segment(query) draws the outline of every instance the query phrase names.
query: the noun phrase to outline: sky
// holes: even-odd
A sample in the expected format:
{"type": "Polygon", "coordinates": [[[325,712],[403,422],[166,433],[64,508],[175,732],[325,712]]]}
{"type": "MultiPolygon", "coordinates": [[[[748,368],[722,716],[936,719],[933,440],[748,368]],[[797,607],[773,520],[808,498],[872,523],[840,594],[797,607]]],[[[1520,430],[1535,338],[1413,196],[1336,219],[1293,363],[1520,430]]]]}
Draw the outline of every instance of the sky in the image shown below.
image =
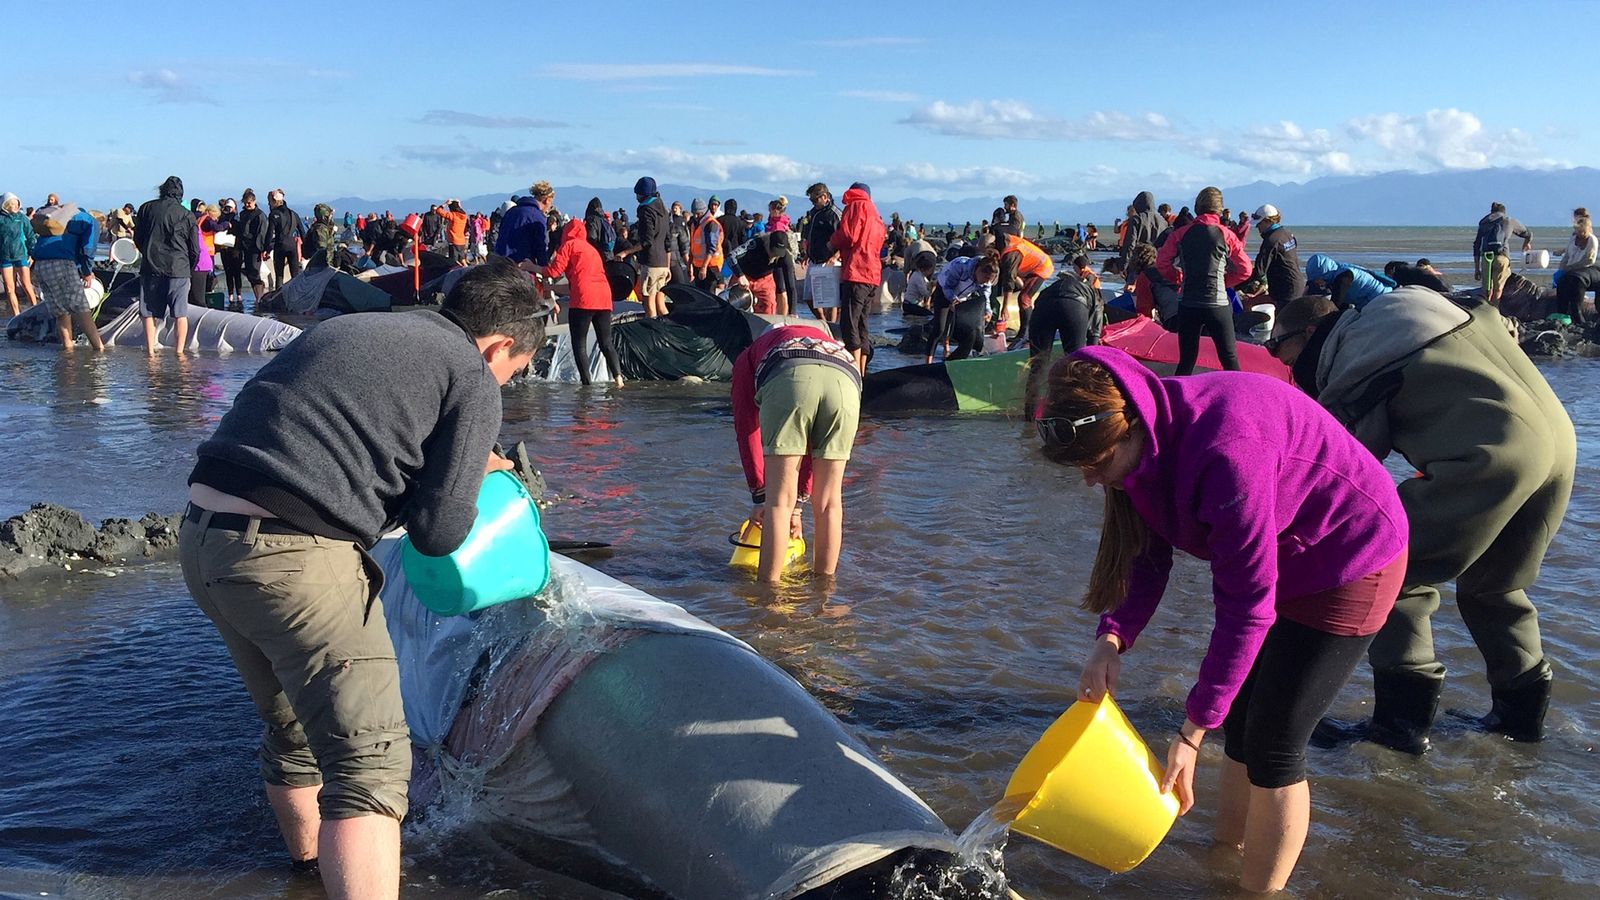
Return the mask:
{"type": "Polygon", "coordinates": [[[558,185],[626,186],[646,173],[665,183],[745,187],[798,196],[811,181],[867,181],[880,199],[1021,195],[1083,201],[1214,184],[1303,181],[1326,175],[1511,166],[1553,168],[1592,164],[1600,103],[1586,74],[1582,90],[1563,85],[1567,59],[1588,66],[1596,7],[1580,2],[1337,3],[911,3],[521,2],[425,3],[391,0],[362,15],[353,4],[237,1],[211,4],[148,0],[135,4],[36,4],[6,23],[9,47],[57,57],[49,67],[14,62],[0,156],[0,187],[36,206],[48,190],[85,204],[147,198],[165,175],[179,174],[192,196],[218,197],[281,186],[294,196],[463,197],[521,189],[542,178],[558,185]]]}

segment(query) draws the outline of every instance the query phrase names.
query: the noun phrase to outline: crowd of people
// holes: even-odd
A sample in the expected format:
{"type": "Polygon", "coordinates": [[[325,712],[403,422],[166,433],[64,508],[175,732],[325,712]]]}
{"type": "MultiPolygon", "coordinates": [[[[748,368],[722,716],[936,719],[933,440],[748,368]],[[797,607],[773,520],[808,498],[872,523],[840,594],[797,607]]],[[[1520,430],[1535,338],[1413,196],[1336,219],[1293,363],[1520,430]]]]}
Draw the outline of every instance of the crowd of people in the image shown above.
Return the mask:
{"type": "MultiPolygon", "coordinates": [[[[1309,830],[1308,748],[1364,739],[1413,755],[1427,751],[1445,674],[1428,625],[1448,581],[1489,675],[1490,711],[1472,722],[1517,741],[1542,740],[1554,676],[1527,591],[1564,516],[1573,483],[1577,443],[1565,409],[1511,336],[1496,306],[1509,282],[1512,244],[1533,238],[1498,202],[1480,223],[1472,250],[1483,291],[1459,294],[1427,259],[1371,270],[1315,252],[1301,266],[1296,238],[1271,203],[1235,219],[1211,186],[1176,213],[1142,191],[1116,225],[1115,254],[1132,308],[1178,333],[1177,374],[1162,378],[1124,352],[1096,345],[1108,310],[1087,252],[1102,247],[1094,225],[1045,238],[1008,196],[987,221],[938,231],[877,209],[869,185],[853,182],[836,204],[828,184],[811,184],[798,221],[780,196],[756,214],[714,197],[666,204],[653,178],[637,180],[633,213],[589,202],[582,217],[562,217],[548,181],[483,216],[450,199],[420,214],[343,214],[318,203],[309,227],[275,189],[261,211],[254,195],[184,206],[182,181],[168,177],[151,201],[100,220],[53,197],[29,218],[11,194],[0,199],[0,270],[13,302],[38,295],[58,313],[67,346],[75,323],[97,342],[84,297],[101,227],[142,251],[140,311],[152,350],[159,321],[170,316],[182,351],[186,309],[220,262],[229,299],[262,289],[262,263],[284,280],[352,245],[374,264],[404,264],[431,250],[468,269],[435,313],[344,316],[318,326],[262,367],[200,450],[179,547],[190,591],[220,632],[268,729],[262,771],[292,857],[348,896],[394,896],[410,765],[393,658],[380,616],[335,616],[335,607],[373,605],[372,546],[384,529],[402,521],[423,553],[448,554],[467,536],[482,475],[510,464],[490,450],[500,426],[498,389],[529,363],[555,310],[549,287],[564,279],[575,355],[586,381],[590,330],[619,386],[608,266],[625,263],[646,316],[667,315],[669,283],[746,288],[757,311],[789,315],[808,305],[814,323],[773,326],[735,360],[732,387],[735,439],[762,539],[758,579],[777,584],[807,503],[815,513],[814,575],[834,576],[844,539],[843,475],[853,449],[870,346],[866,312],[880,297],[886,267],[905,270],[904,300],[931,313],[933,342],[951,362],[978,351],[979,336],[1005,332],[1013,308],[1030,356],[1025,406],[1048,460],[1075,468],[1106,496],[1102,534],[1081,604],[1102,617],[1077,688],[1091,702],[1117,690],[1121,663],[1163,600],[1175,548],[1211,563],[1214,630],[1167,755],[1164,785],[1189,810],[1200,749],[1212,729],[1225,730],[1216,840],[1244,852],[1243,888],[1264,892],[1286,886],[1309,830]],[[1237,371],[1235,306],[1261,302],[1276,312],[1265,349],[1288,369],[1289,382],[1237,371]],[[1373,715],[1358,724],[1324,718],[1364,655],[1374,671],[1373,715]],[[1193,378],[1202,336],[1213,340],[1223,372],[1193,378]],[[1397,485],[1381,463],[1395,451],[1422,475],[1397,485]],[[1069,355],[1045,368],[1058,340],[1069,355]]],[[[1600,283],[1592,224],[1579,208],[1556,282],[1563,310],[1584,321],[1583,295],[1600,283]]]]}

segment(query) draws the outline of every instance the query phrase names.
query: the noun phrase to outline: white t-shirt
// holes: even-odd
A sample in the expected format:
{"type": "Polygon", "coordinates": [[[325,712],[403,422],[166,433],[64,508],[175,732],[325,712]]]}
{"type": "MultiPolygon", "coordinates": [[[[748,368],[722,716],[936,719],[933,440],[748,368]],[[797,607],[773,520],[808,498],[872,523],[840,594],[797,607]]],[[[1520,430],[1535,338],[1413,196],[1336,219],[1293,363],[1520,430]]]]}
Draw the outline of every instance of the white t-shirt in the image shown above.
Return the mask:
{"type": "Polygon", "coordinates": [[[913,271],[907,280],[906,287],[903,297],[904,301],[924,306],[928,306],[928,299],[931,295],[932,288],[928,280],[921,271],[913,271]]]}

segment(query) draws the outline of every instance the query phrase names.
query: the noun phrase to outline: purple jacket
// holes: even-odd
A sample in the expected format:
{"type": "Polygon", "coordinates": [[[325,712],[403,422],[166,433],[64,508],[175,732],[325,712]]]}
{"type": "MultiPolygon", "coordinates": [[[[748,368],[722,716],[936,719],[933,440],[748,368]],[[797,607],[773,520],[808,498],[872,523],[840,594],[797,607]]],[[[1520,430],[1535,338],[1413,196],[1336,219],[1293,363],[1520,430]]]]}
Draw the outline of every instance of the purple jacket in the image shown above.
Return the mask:
{"type": "Polygon", "coordinates": [[[1191,721],[1207,729],[1221,725],[1276,617],[1277,601],[1326,591],[1380,570],[1405,548],[1409,527],[1393,480],[1382,464],[1313,400],[1281,380],[1250,373],[1222,372],[1181,378],[1159,377],[1123,351],[1102,345],[1076,350],[1073,355],[1108,367],[1145,427],[1147,442],[1143,459],[1124,482],[1124,490],[1151,531],[1148,551],[1135,562],[1125,603],[1101,620],[1098,634],[1113,633],[1129,647],[1150,620],[1165,590],[1175,547],[1211,563],[1216,625],[1185,709],[1191,721]]]}

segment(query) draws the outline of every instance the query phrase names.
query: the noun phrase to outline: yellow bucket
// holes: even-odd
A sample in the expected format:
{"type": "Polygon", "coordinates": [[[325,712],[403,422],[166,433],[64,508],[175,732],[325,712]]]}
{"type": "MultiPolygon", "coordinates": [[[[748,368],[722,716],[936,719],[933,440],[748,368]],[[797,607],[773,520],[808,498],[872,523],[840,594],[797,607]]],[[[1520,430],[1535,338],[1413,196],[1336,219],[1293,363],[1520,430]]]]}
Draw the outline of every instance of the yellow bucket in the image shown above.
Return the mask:
{"type": "MultiPolygon", "coordinates": [[[[759,525],[746,520],[740,531],[729,535],[729,542],[734,546],[729,563],[731,567],[754,569],[759,568],[759,554],[762,536],[762,529],[759,525]]],[[[785,568],[792,566],[804,559],[806,547],[803,537],[789,540],[784,564],[785,568]]]]}
{"type": "Polygon", "coordinates": [[[1010,828],[1111,871],[1124,873],[1138,865],[1159,845],[1176,819],[1179,804],[1176,793],[1160,794],[1159,786],[1165,770],[1109,695],[1100,704],[1078,701],[1051,726],[1017,767],[1006,789],[1006,802],[1021,809],[1010,828]]]}

